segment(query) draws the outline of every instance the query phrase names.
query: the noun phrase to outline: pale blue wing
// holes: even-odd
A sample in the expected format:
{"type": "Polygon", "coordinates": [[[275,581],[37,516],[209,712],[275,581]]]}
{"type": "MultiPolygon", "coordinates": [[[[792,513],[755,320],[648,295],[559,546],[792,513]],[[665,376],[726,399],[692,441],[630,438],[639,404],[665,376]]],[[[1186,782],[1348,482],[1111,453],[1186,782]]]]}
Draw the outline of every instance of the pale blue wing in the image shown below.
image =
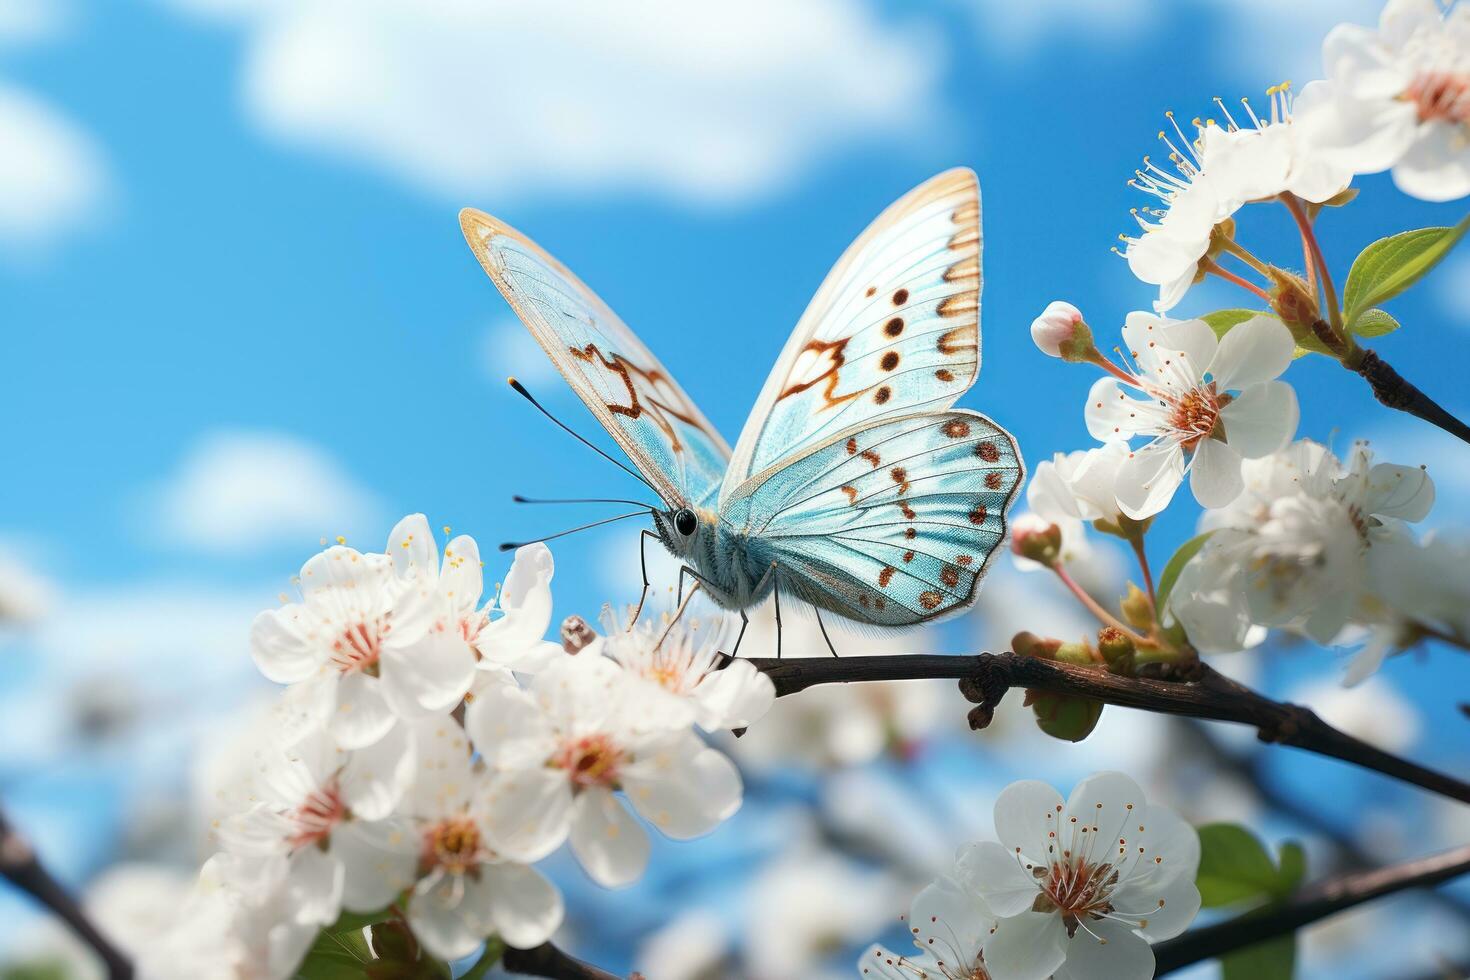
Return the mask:
{"type": "Polygon", "coordinates": [[[947,408],[973,383],[979,369],[980,213],[978,185],[972,171],[959,168],[932,178],[887,208],[847,250],[823,282],[780,357],[740,437],[720,495],[722,502],[741,494],[740,484],[783,459],[793,458],[830,440],[836,433],[881,419],[947,408]]]}
{"type": "Polygon", "coordinates": [[[604,302],[554,258],[521,233],[483,212],[467,209],[460,214],[462,231],[484,269],[574,390],[669,505],[712,508],[730,455],[728,445],[653,355],[604,302]]]}
{"type": "Polygon", "coordinates": [[[1005,538],[1008,511],[1024,479],[1024,466],[1012,436],[985,417],[962,409],[886,420],[839,435],[829,443],[746,482],[747,492],[726,503],[721,512],[737,526],[746,526],[759,562],[776,561],[781,591],[858,621],[889,626],[911,625],[964,608],[973,601],[979,579],[1005,538]]]}

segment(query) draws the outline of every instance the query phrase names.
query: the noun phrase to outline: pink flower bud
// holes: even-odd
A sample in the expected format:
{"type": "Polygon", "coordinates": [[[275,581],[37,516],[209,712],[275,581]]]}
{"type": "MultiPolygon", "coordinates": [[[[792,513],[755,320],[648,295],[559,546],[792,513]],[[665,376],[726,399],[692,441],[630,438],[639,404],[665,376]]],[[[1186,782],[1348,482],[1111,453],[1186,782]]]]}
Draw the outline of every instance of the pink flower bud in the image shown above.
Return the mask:
{"type": "Polygon", "coordinates": [[[1014,554],[1037,562],[1047,567],[1054,565],[1060,555],[1061,539],[1061,530],[1059,526],[1049,522],[1037,515],[1028,513],[1013,519],[1011,534],[1011,549],[1014,554]]]}
{"type": "Polygon", "coordinates": [[[1093,346],[1091,332],[1084,321],[1081,313],[1074,305],[1061,301],[1052,301],[1031,325],[1031,335],[1038,348],[1050,356],[1062,358],[1070,361],[1083,360],[1093,346]]]}

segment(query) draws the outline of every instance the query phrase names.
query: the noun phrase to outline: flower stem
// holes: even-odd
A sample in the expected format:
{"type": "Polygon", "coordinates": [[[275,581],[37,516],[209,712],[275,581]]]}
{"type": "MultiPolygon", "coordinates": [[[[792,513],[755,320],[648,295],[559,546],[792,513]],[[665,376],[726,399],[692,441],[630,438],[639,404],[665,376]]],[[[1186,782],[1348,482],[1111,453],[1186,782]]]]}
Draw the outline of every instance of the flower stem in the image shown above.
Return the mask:
{"type": "Polygon", "coordinates": [[[1205,259],[1200,266],[1207,272],[1232,283],[1251,292],[1269,304],[1271,300],[1271,296],[1257,285],[1227,270],[1212,260],[1205,259]]]}
{"type": "Polygon", "coordinates": [[[1157,599],[1154,581],[1146,553],[1143,534],[1137,534],[1128,538],[1137,559],[1151,606],[1157,615],[1157,599]]]}
{"type": "Polygon", "coordinates": [[[1153,645],[1152,641],[1138,633],[1107,611],[1074,580],[1059,560],[1051,568],[1063,584],[1078,600],[1084,607],[1103,623],[1124,633],[1137,644],[1153,645]]]}
{"type": "Polygon", "coordinates": [[[1270,271],[1268,266],[1232,238],[1226,238],[1222,236],[1218,240],[1223,251],[1235,256],[1240,259],[1261,275],[1270,278],[1270,271]]]}
{"type": "Polygon", "coordinates": [[[1300,231],[1304,248],[1311,258],[1310,267],[1316,265],[1327,314],[1340,342],[1346,344],[1342,339],[1342,317],[1334,284],[1310,218],[1306,213],[1299,198],[1288,192],[1279,197],[1290,212],[1300,231]]]}

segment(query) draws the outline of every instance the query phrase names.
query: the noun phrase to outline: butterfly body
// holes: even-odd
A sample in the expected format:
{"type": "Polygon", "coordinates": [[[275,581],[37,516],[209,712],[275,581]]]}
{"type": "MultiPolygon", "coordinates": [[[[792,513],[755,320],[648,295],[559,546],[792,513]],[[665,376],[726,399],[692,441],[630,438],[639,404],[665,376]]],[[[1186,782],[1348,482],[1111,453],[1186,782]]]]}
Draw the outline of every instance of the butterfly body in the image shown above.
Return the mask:
{"type": "Polygon", "coordinates": [[[950,407],[979,375],[980,226],[978,186],[970,170],[953,170],[932,178],[890,206],[850,247],[826,278],[781,354],[733,451],[653,355],[595,294],[529,239],[483,212],[463,211],[461,227],[482,265],[567,380],[664,501],[653,513],[654,534],[717,604],[742,613],[776,593],[872,626],[907,627],[967,608],[985,570],[1005,537],[1007,512],[1024,478],[1024,466],[1012,436],[983,415],[950,407]]]}

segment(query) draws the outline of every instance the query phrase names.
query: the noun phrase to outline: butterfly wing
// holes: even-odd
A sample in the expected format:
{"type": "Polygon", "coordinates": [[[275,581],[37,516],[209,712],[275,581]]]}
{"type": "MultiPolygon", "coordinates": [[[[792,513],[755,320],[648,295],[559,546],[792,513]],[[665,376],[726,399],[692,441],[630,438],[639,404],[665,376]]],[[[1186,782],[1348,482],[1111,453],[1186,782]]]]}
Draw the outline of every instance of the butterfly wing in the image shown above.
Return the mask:
{"type": "Polygon", "coordinates": [[[983,415],[962,409],[884,420],[838,434],[832,441],[746,481],[740,495],[726,505],[737,519],[748,523],[763,549],[761,559],[777,562],[780,588],[818,606],[866,623],[889,626],[914,625],[970,605],[978,582],[1005,536],[1007,513],[1024,479],[1024,466],[1013,438],[983,415]]]}
{"type": "Polygon", "coordinates": [[[730,456],[728,445],[648,349],[602,300],[554,258],[517,230],[478,210],[466,209],[459,215],[463,233],[483,268],[577,394],[671,507],[712,507],[730,456]]]}
{"type": "Polygon", "coordinates": [[[891,205],[851,245],[825,279],[779,358],[741,435],[721,491],[721,502],[734,498],[742,482],[776,463],[828,442],[836,433],[881,419],[948,408],[974,381],[979,369],[980,208],[977,178],[969,169],[955,169],[932,178],[891,205]]]}

